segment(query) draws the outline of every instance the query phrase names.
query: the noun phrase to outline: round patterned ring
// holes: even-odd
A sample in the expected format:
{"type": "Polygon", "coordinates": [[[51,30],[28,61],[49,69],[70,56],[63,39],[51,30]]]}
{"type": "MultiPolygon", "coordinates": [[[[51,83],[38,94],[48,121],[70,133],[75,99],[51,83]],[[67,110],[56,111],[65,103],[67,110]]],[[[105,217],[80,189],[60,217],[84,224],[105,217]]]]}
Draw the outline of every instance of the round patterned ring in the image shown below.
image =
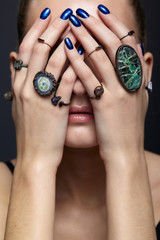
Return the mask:
{"type": "Polygon", "coordinates": [[[52,74],[45,71],[41,71],[37,73],[34,78],[33,83],[35,89],[39,95],[43,96],[47,96],[51,95],[53,91],[56,91],[57,87],[57,85],[56,80],[52,74]]]}
{"type": "Polygon", "coordinates": [[[119,78],[122,84],[125,88],[127,90],[130,92],[134,92],[138,90],[141,86],[142,82],[142,77],[143,75],[141,62],[136,52],[131,46],[125,45],[121,45],[118,49],[116,55],[116,70],[119,78]]]}

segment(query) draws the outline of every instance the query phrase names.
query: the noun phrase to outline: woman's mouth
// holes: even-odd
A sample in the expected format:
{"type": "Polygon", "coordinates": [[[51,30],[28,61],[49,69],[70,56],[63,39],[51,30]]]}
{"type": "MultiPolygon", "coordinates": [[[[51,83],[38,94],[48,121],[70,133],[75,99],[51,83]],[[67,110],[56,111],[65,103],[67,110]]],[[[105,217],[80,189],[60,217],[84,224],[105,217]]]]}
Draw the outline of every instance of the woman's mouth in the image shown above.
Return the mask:
{"type": "Polygon", "coordinates": [[[88,106],[71,106],[69,110],[69,116],[68,121],[74,123],[84,123],[88,122],[93,121],[94,117],[92,108],[88,106]]]}

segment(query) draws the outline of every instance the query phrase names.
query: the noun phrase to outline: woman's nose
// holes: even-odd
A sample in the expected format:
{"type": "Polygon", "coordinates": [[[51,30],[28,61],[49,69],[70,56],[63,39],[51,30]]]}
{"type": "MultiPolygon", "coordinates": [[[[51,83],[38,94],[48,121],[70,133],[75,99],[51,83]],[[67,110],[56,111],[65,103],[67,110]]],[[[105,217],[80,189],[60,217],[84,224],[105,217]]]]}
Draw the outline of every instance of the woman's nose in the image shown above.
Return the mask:
{"type": "Polygon", "coordinates": [[[77,78],[77,79],[73,88],[73,94],[81,96],[81,95],[85,95],[86,93],[86,91],[81,81],[77,78]]]}

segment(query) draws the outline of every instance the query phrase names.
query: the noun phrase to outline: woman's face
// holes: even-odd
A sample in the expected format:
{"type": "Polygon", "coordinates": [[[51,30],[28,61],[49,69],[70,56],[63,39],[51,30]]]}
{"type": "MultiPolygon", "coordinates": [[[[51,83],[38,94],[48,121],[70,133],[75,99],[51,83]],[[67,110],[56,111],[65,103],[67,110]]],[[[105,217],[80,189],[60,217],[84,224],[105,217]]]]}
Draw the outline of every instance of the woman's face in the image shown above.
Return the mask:
{"type": "MultiPolygon", "coordinates": [[[[49,7],[51,10],[53,20],[57,16],[61,14],[65,9],[70,8],[73,10],[73,14],[75,14],[76,9],[79,8],[85,9],[89,13],[97,18],[98,18],[97,7],[100,4],[106,5],[108,9],[118,17],[129,29],[133,29],[138,32],[134,18],[133,10],[128,3],[128,0],[112,0],[108,1],[104,0],[98,1],[100,0],[57,0],[59,1],[51,0],[44,0],[46,1],[38,0],[34,0],[31,7],[32,11],[29,11],[26,30],[27,31],[33,23],[36,18],[44,8],[49,7]]],[[[93,115],[89,113],[87,114],[73,114],[73,113],[69,115],[69,119],[67,132],[65,145],[69,147],[78,148],[87,148],[92,147],[97,145],[96,136],[96,132],[93,115]]],[[[82,112],[85,111],[90,112],[92,109],[90,102],[88,98],[85,90],[81,82],[77,76],[77,81],[75,82],[71,104],[72,110],[74,109],[76,112],[76,108],[82,108],[82,112]]],[[[88,60],[87,64],[92,68],[88,60]]],[[[54,72],[51,73],[54,74],[54,72]]]]}

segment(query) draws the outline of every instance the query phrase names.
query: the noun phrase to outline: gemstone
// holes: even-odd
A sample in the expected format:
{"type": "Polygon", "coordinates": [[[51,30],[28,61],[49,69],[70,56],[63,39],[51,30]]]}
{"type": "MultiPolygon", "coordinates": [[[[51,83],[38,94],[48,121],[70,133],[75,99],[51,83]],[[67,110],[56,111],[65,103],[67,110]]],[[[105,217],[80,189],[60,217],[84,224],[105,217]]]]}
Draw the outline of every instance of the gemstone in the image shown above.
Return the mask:
{"type": "Polygon", "coordinates": [[[153,85],[151,81],[148,83],[148,89],[151,93],[153,90],[153,85]]]}
{"type": "Polygon", "coordinates": [[[18,70],[22,70],[21,69],[23,65],[23,61],[21,60],[15,60],[14,64],[14,68],[18,70]]]}
{"type": "Polygon", "coordinates": [[[55,106],[57,106],[58,103],[61,98],[60,96],[56,96],[58,97],[53,97],[51,100],[52,104],[55,106]]]}
{"type": "Polygon", "coordinates": [[[121,45],[117,51],[116,56],[116,67],[117,73],[121,82],[126,89],[131,92],[136,91],[140,88],[142,81],[142,68],[140,60],[135,50],[131,47],[127,45],[121,45]]]}
{"type": "Polygon", "coordinates": [[[37,92],[42,96],[47,96],[51,95],[54,90],[56,90],[56,85],[57,87],[56,81],[54,77],[51,73],[48,73],[44,71],[40,71],[42,72],[38,72],[35,76],[34,81],[33,79],[33,84],[37,92]]]}
{"type": "Polygon", "coordinates": [[[96,99],[100,99],[101,95],[105,92],[104,91],[102,84],[101,86],[97,86],[94,91],[94,93],[96,97],[96,99]]]}

